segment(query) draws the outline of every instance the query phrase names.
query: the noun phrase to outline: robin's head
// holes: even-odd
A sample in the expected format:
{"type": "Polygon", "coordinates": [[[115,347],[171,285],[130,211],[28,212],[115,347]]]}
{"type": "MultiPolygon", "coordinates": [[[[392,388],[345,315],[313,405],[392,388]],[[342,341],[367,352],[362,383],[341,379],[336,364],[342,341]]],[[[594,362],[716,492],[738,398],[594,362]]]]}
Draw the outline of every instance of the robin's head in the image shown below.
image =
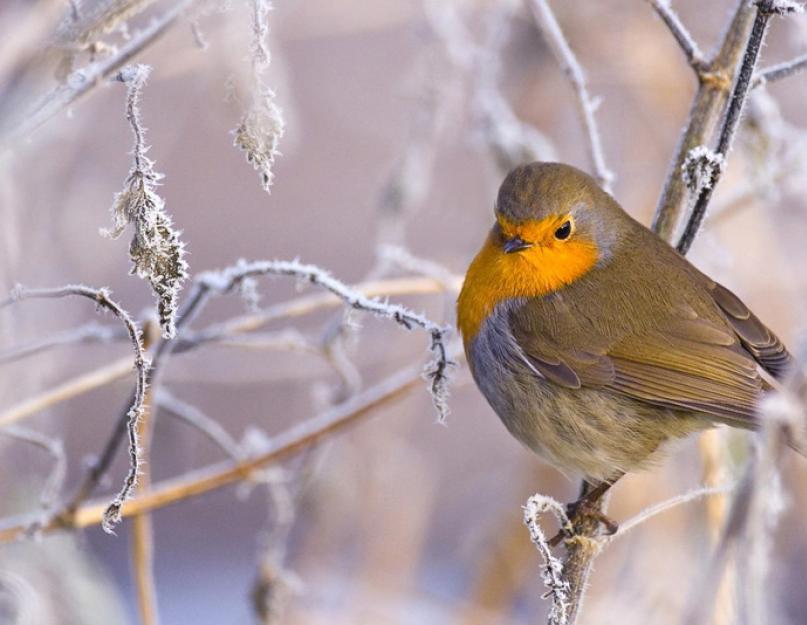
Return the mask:
{"type": "Polygon", "coordinates": [[[616,237],[615,224],[612,218],[615,203],[597,184],[595,180],[580,170],[565,164],[536,162],[517,167],[508,174],[500,188],[495,206],[497,239],[502,251],[507,254],[516,254],[541,260],[542,265],[575,261],[597,262],[608,258],[616,237]]]}
{"type": "Polygon", "coordinates": [[[507,176],[500,188],[495,208],[496,222],[485,244],[469,267],[458,302],[458,324],[466,342],[475,336],[482,323],[500,302],[516,298],[541,296],[560,290],[580,279],[611,258],[628,217],[611,197],[602,190],[592,178],[573,167],[555,163],[534,163],[517,167],[507,176]]]}

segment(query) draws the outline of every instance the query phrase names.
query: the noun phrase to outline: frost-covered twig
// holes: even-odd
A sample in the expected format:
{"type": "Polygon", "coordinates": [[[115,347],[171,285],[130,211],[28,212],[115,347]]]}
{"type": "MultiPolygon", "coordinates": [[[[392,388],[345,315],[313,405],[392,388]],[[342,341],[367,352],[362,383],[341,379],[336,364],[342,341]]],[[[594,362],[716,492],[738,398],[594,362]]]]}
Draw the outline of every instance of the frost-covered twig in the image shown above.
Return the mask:
{"type": "Polygon", "coordinates": [[[588,141],[587,146],[595,177],[604,190],[610,193],[613,180],[613,174],[606,165],[600,136],[595,117],[598,102],[590,96],[583,71],[546,0],[528,0],[537,26],[542,31],[551,50],[562,70],[569,80],[576,93],[576,101],[588,141]]]}
{"type": "Polygon", "coordinates": [[[350,308],[369,312],[377,316],[392,320],[408,329],[418,327],[428,332],[431,338],[430,349],[434,356],[433,360],[427,367],[424,374],[430,383],[430,390],[440,423],[444,422],[449,410],[447,402],[449,377],[448,370],[454,363],[448,358],[445,342],[447,328],[434,323],[424,316],[409,310],[403,306],[368,297],[344,284],[319,267],[302,264],[296,261],[256,261],[251,263],[243,262],[217,272],[206,272],[197,278],[198,287],[209,292],[228,293],[244,279],[252,276],[275,275],[293,276],[302,281],[321,286],[343,300],[350,308]]]}
{"type": "Polygon", "coordinates": [[[46,122],[69,107],[73,103],[116,72],[138,54],[155,42],[181,18],[184,13],[196,0],[179,0],[172,7],[141,31],[136,33],[112,56],[90,64],[71,73],[63,83],[56,87],[37,102],[24,118],[8,125],[0,127],[0,146],[26,137],[46,122]]]}
{"type": "Polygon", "coordinates": [[[63,487],[67,471],[67,463],[64,446],[61,440],[52,438],[35,431],[15,426],[9,426],[0,429],[0,435],[5,435],[20,441],[36,446],[48,453],[52,457],[53,465],[40,495],[40,502],[44,512],[50,511],[54,506],[63,487]]]}
{"type": "Polygon", "coordinates": [[[180,419],[198,430],[223,451],[233,460],[238,461],[243,460],[245,455],[239,444],[235,440],[218,422],[207,415],[197,407],[180,399],[162,387],[157,390],[155,398],[156,405],[170,414],[180,419]]]}
{"type": "Polygon", "coordinates": [[[548,620],[549,625],[569,625],[572,608],[570,604],[570,583],[564,576],[564,570],[563,563],[552,552],[540,523],[540,516],[547,512],[553,513],[562,527],[566,526],[569,522],[563,505],[556,500],[540,494],[535,494],[529,498],[524,508],[524,523],[528,527],[531,539],[543,561],[542,580],[547,589],[545,597],[551,597],[551,604],[548,620]]]}
{"type": "Polygon", "coordinates": [[[250,102],[237,127],[233,130],[235,146],[244,152],[247,160],[260,175],[262,188],[269,193],[274,177],[273,168],[276,157],[279,155],[278,144],[284,132],[285,124],[273,90],[265,84],[264,75],[271,61],[271,56],[267,45],[268,27],[268,15],[272,7],[270,0],[250,0],[252,12],[252,49],[251,53],[252,79],[250,102]]]}
{"type": "Polygon", "coordinates": [[[174,335],[178,296],[183,282],[187,279],[188,273],[184,244],[180,239],[180,232],[173,227],[172,221],[165,209],[165,203],[155,190],[163,175],[154,170],[154,163],[147,155],[149,148],[145,142],[145,129],[141,123],[139,106],[143,88],[150,72],[150,67],[143,65],[125,67],[119,74],[119,80],[127,84],[126,115],[134,134],[133,162],[122,191],[116,194],[112,205],[113,226],[112,230],[101,230],[102,234],[111,238],[118,238],[129,224],[133,224],[134,231],[128,252],[133,264],[132,272],[149,282],[157,300],[158,315],[163,336],[171,339],[174,335]]]}
{"type": "Polygon", "coordinates": [[[140,466],[140,458],[137,425],[143,413],[147,382],[150,366],[145,356],[141,334],[128,312],[112,299],[106,289],[95,289],[81,285],[70,285],[64,287],[49,289],[28,289],[18,285],[7,299],[0,301],[0,308],[22,300],[41,298],[61,298],[69,296],[80,296],[94,301],[98,307],[110,310],[125,326],[130,338],[134,353],[134,364],[137,374],[135,389],[130,406],[126,411],[126,431],[128,435],[130,466],[123,485],[111,504],[107,506],[103,516],[103,530],[110,532],[120,518],[120,509],[124,501],[129,498],[137,482],[140,466]]]}
{"type": "Polygon", "coordinates": [[[791,60],[760,69],[755,73],[751,88],[777,81],[788,77],[794,74],[807,69],[807,54],[803,54],[791,60]]]}
{"type": "MultiPolygon", "coordinates": [[[[421,372],[415,368],[407,367],[363,392],[311,419],[304,421],[272,439],[272,446],[264,452],[238,463],[218,464],[192,471],[153,486],[149,491],[127,502],[121,511],[122,516],[129,516],[157,509],[246,479],[256,471],[272,463],[281,461],[330,437],[369,415],[376,409],[402,398],[417,386],[421,378],[421,372]]],[[[80,505],[68,519],[53,519],[41,529],[46,532],[65,527],[80,528],[95,524],[104,518],[105,503],[91,502],[80,505]]],[[[8,519],[0,525],[0,543],[14,540],[24,533],[30,522],[27,516],[21,519],[8,519]]]]}
{"type": "MultiPolygon", "coordinates": [[[[770,18],[774,15],[782,15],[795,11],[790,5],[779,0],[756,0],[756,13],[751,32],[746,45],[739,71],[732,92],[721,128],[717,146],[709,161],[719,165],[712,167],[713,174],[710,181],[702,186],[695,200],[684,230],[676,247],[681,254],[686,254],[692,244],[704,218],[708,204],[725,166],[725,160],[731,147],[747,97],[754,71],[770,18]]],[[[684,161],[684,168],[691,155],[691,150],[684,161]]]]}
{"type": "Polygon", "coordinates": [[[600,539],[605,545],[621,537],[645,522],[676,507],[704,498],[729,493],[735,489],[736,484],[732,483],[715,486],[706,486],[694,489],[652,505],[625,521],[620,522],[618,530],[614,535],[605,536],[600,539]]]}
{"type": "Polygon", "coordinates": [[[12,362],[32,356],[53,348],[66,345],[98,343],[103,343],[126,339],[126,333],[120,328],[91,322],[82,326],[41,339],[10,347],[0,351],[0,363],[12,362]]]}
{"type": "Polygon", "coordinates": [[[651,5],[666,25],[684,53],[689,64],[699,73],[705,66],[705,60],[697,44],[682,22],[677,14],[670,5],[669,0],[647,0],[651,5]]]}

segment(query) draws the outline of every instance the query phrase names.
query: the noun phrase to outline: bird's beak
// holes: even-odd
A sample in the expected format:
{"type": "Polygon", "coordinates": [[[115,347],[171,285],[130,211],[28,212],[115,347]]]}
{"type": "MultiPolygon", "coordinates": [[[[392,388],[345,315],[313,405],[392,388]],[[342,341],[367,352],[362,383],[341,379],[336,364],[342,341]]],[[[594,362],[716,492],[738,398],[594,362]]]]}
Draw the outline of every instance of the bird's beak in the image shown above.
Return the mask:
{"type": "Polygon", "coordinates": [[[518,252],[533,246],[533,244],[525,241],[519,237],[513,237],[513,238],[506,240],[503,247],[504,251],[508,254],[518,252]]]}

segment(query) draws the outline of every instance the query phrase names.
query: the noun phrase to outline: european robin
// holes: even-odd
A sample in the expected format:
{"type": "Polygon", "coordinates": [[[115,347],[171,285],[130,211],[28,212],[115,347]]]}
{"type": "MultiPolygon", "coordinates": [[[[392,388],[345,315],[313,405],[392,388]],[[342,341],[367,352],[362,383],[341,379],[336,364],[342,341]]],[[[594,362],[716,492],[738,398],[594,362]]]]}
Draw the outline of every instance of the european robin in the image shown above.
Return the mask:
{"type": "Polygon", "coordinates": [[[496,221],[483,246],[470,265],[457,303],[458,323],[469,365],[476,384],[512,435],[558,469],[583,475],[590,496],[599,496],[623,473],[643,468],[662,443],[720,423],[753,430],[758,424],[755,408],[762,392],[771,387],[760,375],[760,368],[780,379],[793,359],[783,344],[732,292],[705,276],[663,240],[628,215],[591,177],[571,166],[555,163],[533,163],[515,168],[501,184],[495,206],[496,221]]]}

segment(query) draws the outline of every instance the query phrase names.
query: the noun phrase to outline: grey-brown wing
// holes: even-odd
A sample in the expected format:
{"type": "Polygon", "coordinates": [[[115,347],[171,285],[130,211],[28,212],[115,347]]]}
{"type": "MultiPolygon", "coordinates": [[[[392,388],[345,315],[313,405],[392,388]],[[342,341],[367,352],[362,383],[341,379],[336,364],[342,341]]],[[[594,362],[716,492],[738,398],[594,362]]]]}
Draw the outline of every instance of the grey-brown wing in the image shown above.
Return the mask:
{"type": "Polygon", "coordinates": [[[778,379],[782,378],[793,362],[793,358],[779,338],[753,314],[747,306],[733,293],[719,284],[712,282],[709,287],[710,292],[715,302],[723,312],[745,348],[765,370],[778,379]]]}
{"type": "Polygon", "coordinates": [[[753,427],[756,401],[763,385],[756,364],[729,328],[699,317],[690,310],[671,311],[650,330],[613,336],[596,335],[589,327],[580,327],[576,334],[566,334],[561,341],[552,338],[552,327],[542,332],[536,318],[545,311],[528,309],[541,307],[539,302],[529,302],[509,319],[511,332],[530,366],[545,379],[568,388],[598,387],[661,407],[707,413],[720,420],[744,427],[753,427]]]}

